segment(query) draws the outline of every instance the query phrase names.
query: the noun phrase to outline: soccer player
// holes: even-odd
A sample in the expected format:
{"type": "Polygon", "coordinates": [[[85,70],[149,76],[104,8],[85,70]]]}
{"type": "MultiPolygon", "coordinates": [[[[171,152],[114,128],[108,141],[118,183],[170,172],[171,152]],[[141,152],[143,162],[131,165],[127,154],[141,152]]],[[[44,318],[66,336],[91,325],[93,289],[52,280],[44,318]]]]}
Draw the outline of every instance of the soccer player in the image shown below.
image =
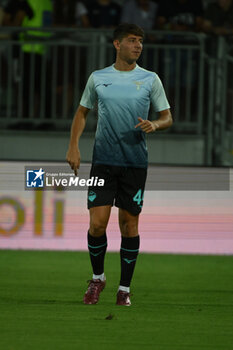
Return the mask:
{"type": "Polygon", "coordinates": [[[77,146],[81,135],[84,129],[86,120],[89,110],[93,108],[96,100],[98,101],[98,121],[94,146],[92,166],[90,175],[105,180],[105,185],[88,189],[88,207],[90,215],[90,224],[88,232],[88,247],[93,271],[93,275],[84,297],[84,304],[97,304],[100,293],[104,288],[107,281],[104,272],[104,261],[107,245],[106,230],[113,204],[119,208],[119,225],[121,233],[121,246],[120,250],[121,268],[121,277],[116,301],[118,305],[130,306],[130,286],[139,250],[139,241],[138,222],[143,203],[143,196],[147,172],[147,151],[145,139],[145,134],[170,127],[172,123],[172,118],[169,105],[161,81],[155,73],[139,67],[136,63],[142,52],[144,31],[136,25],[127,23],[118,25],[114,32],[113,44],[116,50],[116,62],[109,67],[95,71],[90,75],[72,124],[69,148],[67,154],[67,159],[76,176],[80,163],[80,152],[77,146]],[[153,122],[148,120],[148,113],[151,101],[155,110],[159,114],[159,118],[153,122]]]}

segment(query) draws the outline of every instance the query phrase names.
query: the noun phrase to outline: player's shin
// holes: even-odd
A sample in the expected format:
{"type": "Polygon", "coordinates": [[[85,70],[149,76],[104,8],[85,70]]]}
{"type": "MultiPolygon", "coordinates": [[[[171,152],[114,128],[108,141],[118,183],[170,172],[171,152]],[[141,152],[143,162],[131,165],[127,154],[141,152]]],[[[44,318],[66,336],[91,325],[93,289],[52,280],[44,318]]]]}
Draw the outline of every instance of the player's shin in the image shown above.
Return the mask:
{"type": "Polygon", "coordinates": [[[97,237],[91,236],[89,232],[88,233],[88,246],[93,273],[93,279],[99,279],[104,280],[104,260],[107,247],[107,239],[106,234],[105,232],[103,236],[97,237]]]}
{"type": "Polygon", "coordinates": [[[120,253],[121,263],[121,277],[119,290],[126,291],[124,292],[129,292],[129,289],[135,266],[137,258],[139,251],[140,239],[139,235],[135,237],[122,237],[120,253]]]}

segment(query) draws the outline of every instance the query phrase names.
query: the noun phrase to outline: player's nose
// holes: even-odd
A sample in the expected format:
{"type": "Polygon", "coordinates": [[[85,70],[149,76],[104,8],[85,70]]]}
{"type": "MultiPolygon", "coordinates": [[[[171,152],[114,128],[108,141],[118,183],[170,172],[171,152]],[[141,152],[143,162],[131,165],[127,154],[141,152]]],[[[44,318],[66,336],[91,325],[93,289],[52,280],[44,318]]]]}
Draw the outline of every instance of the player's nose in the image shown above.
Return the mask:
{"type": "Polygon", "coordinates": [[[142,43],[140,42],[136,42],[135,45],[136,48],[141,50],[142,48],[142,43]]]}

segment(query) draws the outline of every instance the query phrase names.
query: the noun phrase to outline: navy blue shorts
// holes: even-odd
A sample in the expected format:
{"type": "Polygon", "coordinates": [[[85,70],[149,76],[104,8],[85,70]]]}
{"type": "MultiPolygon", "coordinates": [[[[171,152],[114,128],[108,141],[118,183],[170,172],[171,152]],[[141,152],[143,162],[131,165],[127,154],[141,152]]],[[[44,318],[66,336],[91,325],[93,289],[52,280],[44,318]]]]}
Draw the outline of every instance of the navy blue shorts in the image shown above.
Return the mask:
{"type": "Polygon", "coordinates": [[[114,166],[98,164],[93,164],[91,170],[90,177],[98,177],[98,179],[104,179],[104,186],[90,186],[88,189],[88,209],[93,207],[109,205],[113,206],[114,205],[119,208],[126,210],[133,215],[137,215],[141,212],[143,204],[143,198],[145,185],[147,174],[147,169],[143,168],[138,168],[114,166]]]}

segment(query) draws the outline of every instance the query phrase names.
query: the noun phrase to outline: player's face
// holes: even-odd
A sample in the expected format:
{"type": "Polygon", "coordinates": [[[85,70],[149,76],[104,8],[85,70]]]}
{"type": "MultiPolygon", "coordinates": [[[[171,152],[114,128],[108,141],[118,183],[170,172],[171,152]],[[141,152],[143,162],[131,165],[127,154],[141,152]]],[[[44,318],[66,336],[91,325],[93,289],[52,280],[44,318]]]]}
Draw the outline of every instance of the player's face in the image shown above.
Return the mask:
{"type": "Polygon", "coordinates": [[[118,56],[124,61],[125,61],[130,64],[137,61],[141,54],[143,46],[143,40],[141,36],[137,36],[132,34],[130,34],[126,37],[124,37],[121,41],[117,40],[115,42],[115,47],[117,51],[118,56]]]}

